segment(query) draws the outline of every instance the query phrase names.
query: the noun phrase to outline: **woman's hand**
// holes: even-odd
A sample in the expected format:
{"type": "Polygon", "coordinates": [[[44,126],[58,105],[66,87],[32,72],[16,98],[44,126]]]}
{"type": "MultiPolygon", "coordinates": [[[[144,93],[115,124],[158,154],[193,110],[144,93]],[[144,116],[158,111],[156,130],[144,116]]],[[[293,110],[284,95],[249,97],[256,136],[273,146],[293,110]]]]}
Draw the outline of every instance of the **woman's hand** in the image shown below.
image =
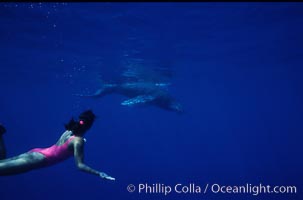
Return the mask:
{"type": "Polygon", "coordinates": [[[112,177],[103,172],[100,172],[99,175],[102,179],[103,178],[110,180],[114,180],[116,179],[112,177]]]}

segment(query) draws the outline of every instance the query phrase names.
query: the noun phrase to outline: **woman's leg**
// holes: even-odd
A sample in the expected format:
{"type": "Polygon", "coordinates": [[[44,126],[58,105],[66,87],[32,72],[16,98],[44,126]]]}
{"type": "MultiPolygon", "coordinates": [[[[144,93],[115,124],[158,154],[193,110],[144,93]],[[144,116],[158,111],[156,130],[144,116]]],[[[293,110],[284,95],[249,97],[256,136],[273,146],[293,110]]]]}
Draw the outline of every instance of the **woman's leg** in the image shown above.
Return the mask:
{"type": "Polygon", "coordinates": [[[44,166],[45,159],[44,155],[41,154],[37,152],[28,152],[15,157],[3,160],[0,160],[0,176],[11,175],[13,175],[23,173],[44,166]]]}
{"type": "Polygon", "coordinates": [[[2,135],[0,135],[0,160],[7,158],[6,157],[6,150],[4,142],[2,135]]]}
{"type": "Polygon", "coordinates": [[[6,157],[6,150],[3,138],[3,134],[7,131],[6,130],[3,125],[0,124],[0,160],[5,159],[6,157]]]}
{"type": "Polygon", "coordinates": [[[19,155],[11,158],[5,159],[6,157],[6,150],[3,138],[3,134],[7,131],[6,130],[3,125],[0,124],[0,176],[11,175],[22,173],[38,168],[43,166],[45,159],[44,155],[41,154],[36,152],[30,152],[19,155]]]}

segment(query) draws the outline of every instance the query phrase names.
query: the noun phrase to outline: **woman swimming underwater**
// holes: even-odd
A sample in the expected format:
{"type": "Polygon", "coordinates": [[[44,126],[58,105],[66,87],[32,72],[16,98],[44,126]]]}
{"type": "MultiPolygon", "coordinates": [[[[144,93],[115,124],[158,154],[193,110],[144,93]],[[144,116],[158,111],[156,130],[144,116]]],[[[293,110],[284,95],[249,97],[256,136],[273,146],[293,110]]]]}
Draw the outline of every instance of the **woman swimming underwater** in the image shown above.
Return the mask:
{"type": "Polygon", "coordinates": [[[86,131],[90,129],[95,119],[95,115],[91,110],[87,110],[80,115],[78,121],[71,119],[69,123],[65,125],[66,131],[62,134],[57,143],[47,148],[36,148],[31,150],[27,152],[14,157],[5,159],[6,155],[5,148],[2,136],[6,131],[4,127],[0,123],[0,176],[13,175],[27,172],[31,170],[50,166],[58,163],[74,155],[77,168],[85,172],[93,174],[109,180],[116,180],[112,177],[103,172],[100,172],[91,168],[85,164],[83,160],[84,154],[84,142],[85,142],[83,137],[86,131]]]}

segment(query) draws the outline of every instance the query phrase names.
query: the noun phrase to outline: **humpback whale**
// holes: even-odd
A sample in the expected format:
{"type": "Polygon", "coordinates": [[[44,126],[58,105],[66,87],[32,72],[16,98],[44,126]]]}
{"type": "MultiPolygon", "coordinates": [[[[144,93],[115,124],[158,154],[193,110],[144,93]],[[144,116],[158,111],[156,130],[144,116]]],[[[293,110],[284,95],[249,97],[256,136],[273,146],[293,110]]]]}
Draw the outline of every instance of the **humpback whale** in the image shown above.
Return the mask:
{"type": "Polygon", "coordinates": [[[145,74],[143,75],[141,71],[131,68],[121,74],[123,80],[112,83],[102,83],[100,88],[94,93],[90,95],[78,95],[85,97],[103,97],[107,95],[114,94],[119,94],[128,97],[128,99],[121,102],[122,106],[149,105],[153,105],[169,111],[173,111],[178,113],[182,113],[183,111],[182,105],[174,98],[169,94],[167,87],[171,84],[166,82],[156,80],[154,75],[152,79],[149,75],[145,74]]]}

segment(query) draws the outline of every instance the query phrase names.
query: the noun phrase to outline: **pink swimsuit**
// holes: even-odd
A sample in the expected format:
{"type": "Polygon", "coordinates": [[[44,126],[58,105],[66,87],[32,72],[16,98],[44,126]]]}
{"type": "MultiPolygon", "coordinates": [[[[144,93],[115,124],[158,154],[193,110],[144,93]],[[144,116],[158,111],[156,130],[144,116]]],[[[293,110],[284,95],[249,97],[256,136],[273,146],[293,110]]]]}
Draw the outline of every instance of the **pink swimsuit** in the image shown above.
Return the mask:
{"type": "Polygon", "coordinates": [[[68,147],[71,140],[75,138],[75,136],[71,136],[65,143],[59,146],[57,145],[56,144],[50,147],[46,148],[36,148],[29,151],[30,152],[36,152],[40,153],[44,155],[46,159],[46,163],[44,164],[48,165],[46,166],[57,163],[64,160],[73,155],[73,151],[71,151],[68,147]]]}

